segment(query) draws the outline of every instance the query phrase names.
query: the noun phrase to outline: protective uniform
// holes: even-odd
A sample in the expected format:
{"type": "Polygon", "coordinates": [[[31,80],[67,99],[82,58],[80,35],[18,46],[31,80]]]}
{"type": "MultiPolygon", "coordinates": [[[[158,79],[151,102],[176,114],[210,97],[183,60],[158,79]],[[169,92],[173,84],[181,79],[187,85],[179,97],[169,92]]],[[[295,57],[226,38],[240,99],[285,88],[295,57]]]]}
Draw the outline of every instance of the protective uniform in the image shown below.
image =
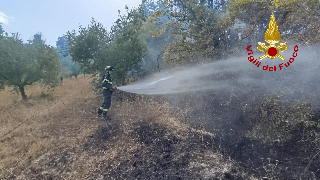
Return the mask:
{"type": "MultiPolygon", "coordinates": [[[[111,105],[111,98],[112,92],[114,88],[112,84],[112,80],[110,75],[111,74],[107,73],[103,76],[102,86],[103,90],[103,93],[104,101],[102,105],[98,111],[98,116],[102,116],[100,115],[103,114],[104,119],[110,119],[107,117],[107,113],[111,105]]],[[[111,66],[107,66],[106,70],[112,70],[113,72],[113,67],[111,66]]]]}

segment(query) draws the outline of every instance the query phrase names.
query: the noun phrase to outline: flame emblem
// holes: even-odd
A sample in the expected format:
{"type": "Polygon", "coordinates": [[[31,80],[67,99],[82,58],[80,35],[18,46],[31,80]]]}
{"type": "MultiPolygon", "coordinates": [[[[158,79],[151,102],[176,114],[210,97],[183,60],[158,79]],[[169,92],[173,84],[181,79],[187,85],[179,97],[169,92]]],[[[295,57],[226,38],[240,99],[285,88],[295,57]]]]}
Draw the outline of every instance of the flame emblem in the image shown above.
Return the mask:
{"type": "Polygon", "coordinates": [[[264,55],[259,58],[261,60],[267,57],[273,59],[277,57],[284,61],[285,59],[281,54],[280,56],[279,51],[283,52],[288,48],[286,47],[287,43],[286,42],[282,43],[281,42],[279,46],[275,45],[280,42],[281,38],[276,21],[273,13],[272,13],[268,27],[264,35],[264,39],[269,45],[270,46],[266,46],[265,43],[258,42],[259,46],[260,45],[257,49],[262,52],[266,52],[265,53],[264,55]]]}

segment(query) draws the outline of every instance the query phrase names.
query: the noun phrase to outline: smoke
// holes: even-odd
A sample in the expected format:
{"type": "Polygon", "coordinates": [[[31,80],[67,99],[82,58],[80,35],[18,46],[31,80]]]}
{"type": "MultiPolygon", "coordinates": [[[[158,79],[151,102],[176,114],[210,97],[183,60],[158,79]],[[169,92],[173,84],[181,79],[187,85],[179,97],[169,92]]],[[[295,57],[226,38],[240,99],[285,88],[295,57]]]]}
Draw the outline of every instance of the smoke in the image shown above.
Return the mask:
{"type": "MultiPolygon", "coordinates": [[[[312,93],[313,94],[317,93],[319,88],[319,62],[317,55],[318,47],[307,47],[299,46],[297,54],[290,66],[286,67],[285,64],[291,58],[294,51],[294,46],[290,46],[285,52],[281,53],[287,60],[283,61],[278,58],[272,59],[266,58],[261,61],[260,68],[248,60],[247,50],[243,49],[243,54],[232,58],[216,61],[211,63],[198,65],[193,67],[182,67],[160,73],[157,73],[131,85],[119,87],[120,90],[139,94],[173,94],[185,92],[203,91],[226,92],[234,94],[241,93],[252,93],[255,91],[259,93],[266,93],[281,92],[285,94],[292,95],[298,92],[312,93]],[[268,68],[276,66],[276,71],[262,70],[268,64],[268,68]],[[281,71],[278,66],[283,63],[281,71]]],[[[263,54],[256,49],[253,45],[252,47],[254,59],[259,59],[263,54]]]]}

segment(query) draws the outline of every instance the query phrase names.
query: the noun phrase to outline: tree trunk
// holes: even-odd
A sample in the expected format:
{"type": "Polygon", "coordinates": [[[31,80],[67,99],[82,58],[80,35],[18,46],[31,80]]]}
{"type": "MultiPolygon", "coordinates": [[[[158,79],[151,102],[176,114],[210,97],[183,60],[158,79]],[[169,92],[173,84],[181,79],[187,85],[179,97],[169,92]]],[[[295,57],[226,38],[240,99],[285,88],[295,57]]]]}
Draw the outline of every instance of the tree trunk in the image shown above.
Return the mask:
{"type": "Polygon", "coordinates": [[[26,100],[27,99],[27,95],[25,94],[25,90],[24,86],[19,86],[19,89],[23,100],[26,100]]]}
{"type": "Polygon", "coordinates": [[[157,67],[159,72],[161,72],[159,61],[160,56],[164,53],[164,51],[160,53],[157,58],[157,67]]]}

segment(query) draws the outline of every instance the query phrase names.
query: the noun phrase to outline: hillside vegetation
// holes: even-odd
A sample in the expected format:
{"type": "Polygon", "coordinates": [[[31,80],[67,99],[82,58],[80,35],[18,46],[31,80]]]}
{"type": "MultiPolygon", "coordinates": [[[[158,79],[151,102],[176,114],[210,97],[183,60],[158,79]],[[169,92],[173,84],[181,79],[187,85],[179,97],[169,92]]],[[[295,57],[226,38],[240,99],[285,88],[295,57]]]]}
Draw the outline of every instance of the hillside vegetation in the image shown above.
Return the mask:
{"type": "Polygon", "coordinates": [[[318,60],[320,36],[320,1],[306,0],[143,0],[141,6],[120,12],[112,25],[102,24],[93,17],[90,22],[74,27],[59,37],[55,48],[48,45],[39,33],[26,43],[21,40],[19,33],[9,34],[0,26],[0,179],[181,179],[232,179],[313,180],[320,179],[320,110],[318,60]],[[273,16],[278,26],[270,26],[274,33],[281,35],[281,43],[287,44],[288,50],[280,53],[287,59],[262,60],[271,67],[251,65],[253,55],[248,57],[248,45],[254,52],[254,58],[258,58],[257,42],[264,42],[264,36],[270,24],[274,24],[273,16]],[[113,85],[124,86],[136,81],[142,82],[136,84],[141,90],[138,95],[117,90],[113,93],[110,114],[112,120],[107,122],[97,118],[96,111],[102,102],[101,81],[109,64],[116,68],[112,74],[113,85]],[[141,95],[149,88],[158,90],[153,96],[141,95]],[[157,79],[157,75],[171,74],[157,79]],[[152,82],[144,81],[151,76],[152,82]],[[20,94],[11,94],[12,90],[20,94]]]}
{"type": "Polygon", "coordinates": [[[183,113],[173,112],[168,103],[159,103],[145,96],[137,96],[119,92],[114,96],[111,113],[112,120],[108,123],[96,117],[95,111],[102,101],[101,97],[92,93],[88,79],[82,77],[77,79],[68,80],[45,98],[39,98],[32,89],[27,93],[34,94],[34,98],[26,102],[19,102],[2,104],[1,117],[0,179],[256,179],[239,166],[237,162],[221,154],[213,144],[215,135],[206,131],[194,129],[184,122],[183,113]],[[12,132],[4,136],[8,131],[12,132]]]}

